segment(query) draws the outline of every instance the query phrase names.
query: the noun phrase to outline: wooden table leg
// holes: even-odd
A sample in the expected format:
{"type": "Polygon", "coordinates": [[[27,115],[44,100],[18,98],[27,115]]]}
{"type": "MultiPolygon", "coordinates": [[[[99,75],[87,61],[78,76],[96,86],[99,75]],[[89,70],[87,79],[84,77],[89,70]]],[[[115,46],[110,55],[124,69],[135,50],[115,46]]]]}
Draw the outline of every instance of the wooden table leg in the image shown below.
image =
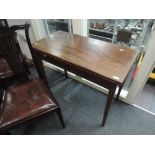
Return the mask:
{"type": "Polygon", "coordinates": [[[64,70],[65,78],[66,80],[68,77],[67,70],[64,70]]]}
{"type": "Polygon", "coordinates": [[[127,76],[121,86],[119,86],[119,89],[116,97],[115,100],[118,101],[121,91],[126,80],[128,76],[127,76]]]}
{"type": "Polygon", "coordinates": [[[44,67],[41,57],[37,55],[35,55],[35,61],[34,62],[38,73],[40,78],[43,79],[47,86],[48,86],[48,82],[44,68],[44,67]]]}
{"type": "Polygon", "coordinates": [[[117,95],[115,99],[117,101],[118,101],[120,94],[120,93],[122,89],[123,85],[122,84],[119,88],[117,95]]]}
{"type": "Polygon", "coordinates": [[[107,99],[105,108],[104,113],[103,119],[102,122],[102,126],[104,126],[106,121],[107,116],[109,112],[109,111],[112,101],[116,88],[116,85],[114,86],[111,88],[110,88],[107,99]]]}
{"type": "Polygon", "coordinates": [[[125,82],[125,79],[121,86],[119,86],[119,89],[116,97],[115,100],[118,101],[121,91],[125,82]]]}

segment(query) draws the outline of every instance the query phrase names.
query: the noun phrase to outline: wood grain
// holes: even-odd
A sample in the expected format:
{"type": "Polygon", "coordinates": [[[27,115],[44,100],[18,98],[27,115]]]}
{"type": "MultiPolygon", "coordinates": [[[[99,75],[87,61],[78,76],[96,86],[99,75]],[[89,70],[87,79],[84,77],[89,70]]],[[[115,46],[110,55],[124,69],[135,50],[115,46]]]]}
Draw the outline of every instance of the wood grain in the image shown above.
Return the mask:
{"type": "Polygon", "coordinates": [[[77,35],[66,32],[61,31],[57,31],[52,35],[46,38],[44,38],[38,41],[32,45],[34,49],[36,49],[41,52],[48,55],[58,58],[68,63],[81,67],[85,69],[101,76],[104,78],[109,79],[116,82],[121,85],[124,81],[137,55],[136,51],[130,48],[126,48],[118,46],[113,44],[98,40],[77,35]]]}

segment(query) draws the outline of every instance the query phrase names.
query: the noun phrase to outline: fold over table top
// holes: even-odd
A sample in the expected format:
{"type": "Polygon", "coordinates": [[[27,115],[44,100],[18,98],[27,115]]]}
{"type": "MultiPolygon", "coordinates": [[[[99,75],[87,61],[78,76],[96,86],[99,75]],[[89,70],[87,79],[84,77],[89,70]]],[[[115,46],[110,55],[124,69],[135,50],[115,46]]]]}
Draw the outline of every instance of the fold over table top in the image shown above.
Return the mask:
{"type": "Polygon", "coordinates": [[[115,82],[119,84],[123,83],[133,63],[137,55],[137,53],[134,49],[119,46],[109,43],[102,41],[73,34],[66,32],[60,31],[58,31],[46,38],[44,38],[38,41],[32,45],[34,49],[36,49],[43,53],[51,56],[56,57],[66,62],[83,68],[105,78],[115,82]]]}

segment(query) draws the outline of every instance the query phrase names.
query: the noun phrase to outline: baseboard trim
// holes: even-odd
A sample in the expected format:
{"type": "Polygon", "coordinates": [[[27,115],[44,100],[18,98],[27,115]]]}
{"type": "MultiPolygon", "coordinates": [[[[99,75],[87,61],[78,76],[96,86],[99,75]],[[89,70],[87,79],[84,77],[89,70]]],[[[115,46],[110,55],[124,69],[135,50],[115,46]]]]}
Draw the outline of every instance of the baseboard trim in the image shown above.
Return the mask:
{"type": "MultiPolygon", "coordinates": [[[[70,72],[67,72],[69,77],[77,81],[87,85],[103,93],[108,94],[108,90],[107,89],[96,84],[83,78],[76,75],[70,72]]],[[[43,61],[44,65],[45,66],[52,69],[57,71],[63,74],[64,74],[64,70],[63,69],[56,66],[50,63],[43,61]]],[[[128,104],[125,99],[128,93],[127,91],[122,89],[122,91],[121,91],[119,99],[128,104]]],[[[115,97],[118,91],[118,88],[117,88],[115,93],[115,97]]]]}

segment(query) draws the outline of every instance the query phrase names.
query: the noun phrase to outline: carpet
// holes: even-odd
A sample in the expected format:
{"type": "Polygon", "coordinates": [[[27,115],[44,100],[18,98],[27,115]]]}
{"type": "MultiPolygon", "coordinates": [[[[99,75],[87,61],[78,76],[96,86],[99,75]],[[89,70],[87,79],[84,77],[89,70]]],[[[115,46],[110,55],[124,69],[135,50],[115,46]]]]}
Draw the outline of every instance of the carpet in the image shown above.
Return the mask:
{"type": "MultiPolygon", "coordinates": [[[[106,100],[106,95],[88,86],[78,82],[70,78],[64,80],[64,76],[62,74],[52,70],[46,67],[46,73],[48,81],[50,88],[58,102],[61,108],[64,119],[66,126],[65,130],[62,128],[58,118],[56,114],[54,113],[49,114],[49,115],[35,121],[27,133],[26,131],[28,125],[23,125],[15,128],[10,131],[13,134],[22,134],[24,133],[34,135],[114,135],[112,134],[118,135],[122,135],[131,134],[135,135],[140,134],[155,134],[155,116],[148,113],[131,105],[126,104],[121,101],[115,102],[114,99],[104,128],[101,124],[104,108],[106,100]]],[[[31,67],[32,77],[37,77],[37,74],[34,68],[31,67]]]]}

